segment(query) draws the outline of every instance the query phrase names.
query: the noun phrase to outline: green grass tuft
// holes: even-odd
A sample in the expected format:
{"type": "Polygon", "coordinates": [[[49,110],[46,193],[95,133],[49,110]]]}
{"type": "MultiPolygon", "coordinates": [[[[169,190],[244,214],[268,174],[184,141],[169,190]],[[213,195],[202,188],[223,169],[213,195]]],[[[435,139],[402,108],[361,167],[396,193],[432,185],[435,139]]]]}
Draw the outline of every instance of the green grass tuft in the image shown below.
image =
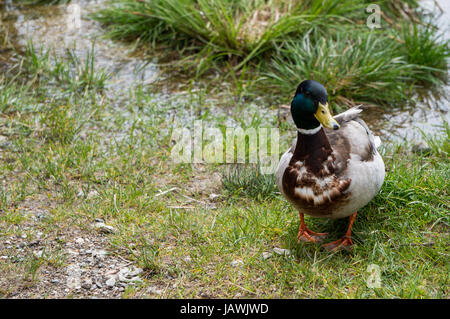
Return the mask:
{"type": "Polygon", "coordinates": [[[114,39],[134,40],[177,52],[186,64],[195,70],[191,74],[198,76],[210,70],[225,71],[232,80],[237,79],[234,74],[250,66],[249,77],[260,77],[261,94],[268,85],[288,95],[303,80],[308,78],[322,81],[330,90],[331,97],[348,105],[357,102],[367,102],[387,105],[408,100],[415,87],[431,83],[438,84],[446,81],[448,65],[449,43],[441,41],[434,26],[426,23],[416,1],[339,1],[335,0],[302,2],[296,1],[218,1],[200,0],[140,1],[118,0],[112,2],[110,7],[94,14],[93,18],[103,23],[109,35],[114,39]],[[372,3],[380,5],[382,16],[382,29],[371,31],[365,24],[369,14],[364,11],[372,3]],[[397,19],[402,19],[400,24],[396,23],[397,19]]]}

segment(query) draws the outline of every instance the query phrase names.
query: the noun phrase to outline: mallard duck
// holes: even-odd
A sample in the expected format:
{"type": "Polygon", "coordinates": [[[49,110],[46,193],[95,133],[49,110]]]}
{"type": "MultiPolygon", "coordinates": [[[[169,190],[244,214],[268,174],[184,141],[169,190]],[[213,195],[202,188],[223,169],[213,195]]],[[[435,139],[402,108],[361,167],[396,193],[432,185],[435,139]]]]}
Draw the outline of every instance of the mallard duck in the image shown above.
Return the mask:
{"type": "Polygon", "coordinates": [[[304,219],[304,214],[316,217],[332,219],[350,217],[347,231],[341,239],[322,245],[326,250],[352,249],[351,230],[356,217],[357,211],[371,201],[381,188],[385,175],[385,168],[383,160],[377,150],[379,138],[374,136],[363,120],[358,117],[362,110],[357,106],[333,117],[329,109],[327,91],[323,85],[313,80],[306,80],[299,85],[291,104],[291,112],[292,118],[297,128],[297,137],[292,146],[281,158],[276,173],[276,178],[279,190],[284,196],[300,213],[300,224],[297,237],[298,241],[320,242],[328,234],[314,232],[307,228],[304,219]]]}

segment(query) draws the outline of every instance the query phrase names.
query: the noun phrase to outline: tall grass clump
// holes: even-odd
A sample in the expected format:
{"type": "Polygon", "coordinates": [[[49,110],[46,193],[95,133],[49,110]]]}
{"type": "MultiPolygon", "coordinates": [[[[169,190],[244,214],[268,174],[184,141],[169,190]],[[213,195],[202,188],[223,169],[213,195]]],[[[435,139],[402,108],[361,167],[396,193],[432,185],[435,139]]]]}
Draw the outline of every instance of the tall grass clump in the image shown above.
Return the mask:
{"type": "Polygon", "coordinates": [[[86,55],[84,59],[80,59],[72,50],[68,49],[65,58],[60,57],[53,53],[51,48],[47,49],[40,47],[38,50],[31,41],[26,46],[24,57],[21,65],[22,71],[30,77],[32,83],[56,83],[70,91],[101,90],[105,87],[106,82],[111,75],[103,68],[97,68],[95,62],[95,51],[93,42],[91,49],[87,51],[86,55]]]}
{"type": "Polygon", "coordinates": [[[450,44],[449,40],[444,40],[441,33],[440,35],[432,24],[422,25],[408,24],[404,23],[397,35],[397,38],[401,44],[402,53],[406,56],[407,62],[416,66],[416,77],[424,81],[438,82],[442,79],[445,79],[448,67],[447,59],[450,57],[450,44]]]}
{"type": "Polygon", "coordinates": [[[274,42],[283,42],[285,38],[298,35],[317,24],[324,24],[332,20],[342,20],[345,15],[353,16],[360,6],[350,5],[353,1],[311,1],[307,3],[300,1],[280,1],[272,0],[268,1],[256,0],[249,1],[209,0],[168,0],[138,1],[120,0],[114,1],[111,7],[98,12],[92,16],[107,26],[110,36],[117,39],[138,39],[146,41],[186,47],[191,50],[207,52],[217,58],[235,58],[241,62],[246,62],[261,55],[266,51],[272,48],[274,42]]]}
{"type": "Polygon", "coordinates": [[[249,75],[260,78],[261,87],[270,86],[284,94],[290,94],[293,87],[306,78],[322,81],[330,88],[332,98],[351,104],[356,101],[383,104],[407,100],[414,87],[429,83],[438,84],[446,81],[446,72],[448,68],[449,43],[441,40],[435,26],[425,21],[425,17],[416,0],[401,1],[333,0],[288,1],[268,0],[215,0],[144,0],[140,1],[122,0],[112,0],[111,6],[94,14],[93,18],[101,22],[112,38],[124,40],[135,40],[178,53],[189,69],[194,69],[198,75],[211,69],[217,69],[229,76],[251,68],[249,75]],[[370,13],[365,11],[369,4],[379,4],[381,11],[381,29],[372,30],[365,24],[370,13]]]}
{"type": "Polygon", "coordinates": [[[339,102],[346,102],[345,96],[349,96],[360,101],[380,102],[387,101],[394,101],[404,97],[409,81],[413,80],[412,74],[413,68],[403,57],[396,55],[397,44],[370,33],[359,37],[346,33],[339,33],[333,38],[325,38],[318,34],[307,34],[297,41],[290,41],[278,48],[267,76],[271,83],[276,87],[288,93],[304,79],[313,79],[326,84],[328,92],[339,102]]]}
{"type": "Polygon", "coordinates": [[[224,175],[222,182],[223,188],[227,191],[229,195],[237,195],[261,200],[262,199],[273,198],[278,192],[275,180],[275,176],[272,174],[264,174],[261,172],[259,167],[243,165],[237,165],[228,168],[224,175]]]}

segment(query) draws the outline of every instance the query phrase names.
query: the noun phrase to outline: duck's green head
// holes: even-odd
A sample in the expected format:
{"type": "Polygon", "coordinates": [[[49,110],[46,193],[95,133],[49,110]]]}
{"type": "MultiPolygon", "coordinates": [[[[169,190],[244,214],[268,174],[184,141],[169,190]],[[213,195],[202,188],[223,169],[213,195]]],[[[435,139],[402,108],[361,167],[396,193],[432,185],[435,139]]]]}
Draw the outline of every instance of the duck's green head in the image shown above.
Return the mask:
{"type": "Polygon", "coordinates": [[[331,114],[328,105],[328,97],[327,92],[324,86],[318,82],[311,80],[304,80],[298,87],[293,100],[291,103],[291,111],[292,117],[298,129],[310,130],[317,128],[321,123],[324,127],[336,130],[339,128],[339,124],[334,119],[331,114]]]}

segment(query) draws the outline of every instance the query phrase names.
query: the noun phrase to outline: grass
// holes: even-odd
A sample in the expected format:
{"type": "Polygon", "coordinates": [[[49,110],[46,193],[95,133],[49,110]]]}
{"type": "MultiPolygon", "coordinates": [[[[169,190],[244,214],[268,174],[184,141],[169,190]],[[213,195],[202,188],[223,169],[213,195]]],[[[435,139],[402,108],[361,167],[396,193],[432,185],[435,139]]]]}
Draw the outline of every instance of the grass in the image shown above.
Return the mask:
{"type": "MultiPolygon", "coordinates": [[[[192,120],[201,119],[215,123],[223,123],[224,119],[246,126],[274,125],[279,119],[248,116],[237,108],[226,116],[215,109],[205,90],[174,94],[164,101],[154,100],[144,87],[131,86],[129,96],[118,108],[115,100],[105,92],[104,70],[95,69],[93,59],[83,63],[69,56],[56,57],[53,52],[29,47],[12,73],[2,75],[0,95],[0,146],[2,150],[0,161],[0,240],[33,239],[39,231],[45,249],[39,257],[31,249],[3,248],[0,254],[14,257],[0,264],[2,296],[6,298],[40,286],[45,296],[50,290],[42,279],[47,271],[62,271],[68,264],[64,243],[59,238],[65,233],[67,242],[74,241],[73,231],[93,237],[103,236],[110,256],[119,256],[144,269],[143,284],[125,288],[122,298],[152,296],[146,288],[155,287],[162,291],[160,297],[177,298],[223,297],[276,298],[448,298],[449,186],[449,126],[443,127],[443,136],[427,137],[431,150],[428,155],[411,153],[408,145],[389,146],[382,151],[388,172],[385,183],[376,198],[360,212],[354,226],[355,249],[352,254],[342,252],[331,254],[314,245],[295,242],[299,219],[297,213],[276,190],[273,176],[261,174],[253,167],[230,169],[219,181],[213,177],[222,169],[216,166],[175,164],[170,159],[170,130],[175,112],[181,119],[187,113],[185,124],[189,126],[192,120]],[[112,234],[100,235],[89,226],[98,217],[117,230],[112,234]],[[368,288],[371,265],[380,266],[381,288],[368,288]],[[48,212],[42,222],[36,222],[29,213],[43,206],[48,212]],[[274,254],[273,247],[289,249],[292,257],[274,254]],[[68,73],[78,75],[78,80],[63,75],[68,73]],[[273,255],[266,259],[261,256],[266,251],[273,255]]],[[[307,218],[308,226],[313,230],[330,232],[330,240],[337,239],[345,230],[346,220],[323,220],[307,218]]],[[[364,61],[377,61],[378,55],[362,56],[364,61]]],[[[69,296],[82,297],[81,293],[72,291],[69,296]]],[[[290,142],[283,140],[282,152],[290,142]]],[[[383,46],[376,41],[365,45],[383,46]]],[[[287,136],[287,129],[282,129],[281,136],[287,136]]],[[[329,42],[338,47],[343,42],[329,42]]],[[[244,103],[246,112],[251,106],[244,103]]]]}
{"type": "Polygon", "coordinates": [[[298,41],[287,42],[279,51],[278,57],[274,58],[272,69],[267,75],[275,85],[287,92],[290,88],[294,87],[303,79],[313,78],[322,83],[326,83],[328,91],[335,101],[341,104],[345,103],[350,96],[357,101],[380,103],[387,101],[393,102],[407,98],[414,72],[414,67],[403,59],[395,54],[398,46],[394,41],[387,41],[383,38],[379,38],[376,34],[370,34],[365,38],[361,37],[355,40],[355,36],[347,34],[339,34],[334,38],[327,39],[318,34],[306,35],[298,41]]]}
{"type": "Polygon", "coordinates": [[[441,39],[435,26],[427,21],[419,8],[417,1],[338,1],[334,0],[320,1],[216,1],[201,0],[167,1],[142,1],[114,0],[109,7],[94,14],[93,18],[103,23],[109,36],[115,39],[133,41],[161,48],[167,58],[167,51],[175,52],[188,74],[199,76],[214,71],[228,74],[226,78],[235,79],[244,69],[251,78],[259,78],[260,95],[268,86],[286,95],[292,94],[292,88],[306,78],[325,81],[333,99],[350,104],[361,102],[387,105],[408,100],[415,88],[445,82],[448,68],[446,59],[450,56],[449,42],[441,39]],[[370,30],[365,24],[368,14],[364,11],[368,4],[379,4],[382,14],[382,29],[370,30]]]}
{"type": "Polygon", "coordinates": [[[41,47],[37,50],[30,41],[26,47],[24,63],[19,67],[23,68],[23,74],[32,74],[33,76],[31,83],[48,83],[50,79],[60,88],[70,91],[78,90],[81,91],[93,89],[103,89],[106,81],[110,75],[103,69],[95,70],[95,42],[92,42],[91,50],[88,51],[83,61],[74,53],[74,49],[67,49],[66,58],[57,57],[54,53],[51,53],[51,49],[45,49],[41,47]]]}

